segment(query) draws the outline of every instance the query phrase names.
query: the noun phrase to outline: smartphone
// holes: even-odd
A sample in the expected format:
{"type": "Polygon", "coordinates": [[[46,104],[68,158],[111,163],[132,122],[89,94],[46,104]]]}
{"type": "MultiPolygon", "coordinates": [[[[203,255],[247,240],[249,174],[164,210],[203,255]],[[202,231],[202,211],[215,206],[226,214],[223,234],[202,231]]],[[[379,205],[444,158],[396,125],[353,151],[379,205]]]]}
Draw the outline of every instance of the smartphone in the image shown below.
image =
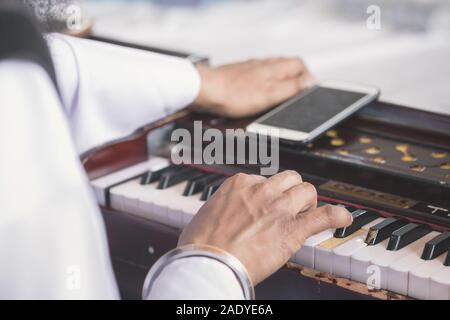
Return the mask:
{"type": "Polygon", "coordinates": [[[276,134],[281,139],[293,141],[301,143],[308,143],[323,133],[347,118],[374,100],[379,96],[380,90],[375,87],[356,84],[344,83],[325,82],[306,91],[301,94],[290,99],[284,103],[265,114],[246,127],[247,132],[262,134],[276,134]]]}

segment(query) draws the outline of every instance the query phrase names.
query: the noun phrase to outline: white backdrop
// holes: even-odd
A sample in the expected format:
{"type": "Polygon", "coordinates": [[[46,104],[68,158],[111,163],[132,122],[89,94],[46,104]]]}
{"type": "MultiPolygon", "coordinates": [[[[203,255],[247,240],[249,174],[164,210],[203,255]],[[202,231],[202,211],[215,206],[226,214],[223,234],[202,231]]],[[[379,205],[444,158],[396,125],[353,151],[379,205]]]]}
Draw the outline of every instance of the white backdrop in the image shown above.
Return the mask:
{"type": "Polygon", "coordinates": [[[205,6],[159,6],[147,1],[91,1],[86,3],[86,11],[95,18],[95,33],[135,42],[200,53],[209,55],[214,65],[255,57],[280,56],[302,56],[319,79],[355,81],[379,86],[383,90],[381,99],[418,108],[450,114],[450,18],[448,1],[428,0],[383,0],[377,1],[355,0],[268,0],[236,1],[218,1],[214,4],[205,6]],[[366,8],[373,2],[379,3],[381,11],[381,30],[370,30],[366,25],[367,15],[366,8]]]}

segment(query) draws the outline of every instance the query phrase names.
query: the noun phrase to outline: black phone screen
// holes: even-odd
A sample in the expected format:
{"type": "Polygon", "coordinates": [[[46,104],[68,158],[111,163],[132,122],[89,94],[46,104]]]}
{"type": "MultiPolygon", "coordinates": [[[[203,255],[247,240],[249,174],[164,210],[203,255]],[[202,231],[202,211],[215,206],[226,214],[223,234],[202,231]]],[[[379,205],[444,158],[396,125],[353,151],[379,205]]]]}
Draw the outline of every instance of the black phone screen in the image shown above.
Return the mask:
{"type": "Polygon", "coordinates": [[[272,115],[260,122],[261,124],[303,132],[310,132],[338,114],[365,96],[366,94],[358,92],[346,91],[319,86],[307,94],[293,101],[288,105],[272,115]]]}

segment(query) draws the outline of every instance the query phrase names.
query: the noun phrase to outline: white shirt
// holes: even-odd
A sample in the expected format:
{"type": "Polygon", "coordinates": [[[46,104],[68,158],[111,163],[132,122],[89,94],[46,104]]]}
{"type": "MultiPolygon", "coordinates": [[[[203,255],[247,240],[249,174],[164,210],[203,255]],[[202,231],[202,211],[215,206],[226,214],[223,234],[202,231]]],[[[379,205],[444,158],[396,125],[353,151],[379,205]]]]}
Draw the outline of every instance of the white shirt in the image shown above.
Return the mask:
{"type": "MultiPolygon", "coordinates": [[[[153,121],[188,105],[196,98],[200,87],[200,78],[195,68],[186,60],[58,35],[49,35],[48,41],[56,68],[57,78],[62,97],[61,102],[47,74],[36,64],[21,60],[0,60],[0,178],[0,299],[118,299],[119,295],[111,265],[103,221],[89,185],[88,180],[77,155],[95,146],[129,134],[140,126],[153,121]]],[[[243,293],[237,280],[229,268],[217,261],[206,258],[186,258],[174,262],[167,266],[155,281],[148,299],[243,299],[243,293]]]]}

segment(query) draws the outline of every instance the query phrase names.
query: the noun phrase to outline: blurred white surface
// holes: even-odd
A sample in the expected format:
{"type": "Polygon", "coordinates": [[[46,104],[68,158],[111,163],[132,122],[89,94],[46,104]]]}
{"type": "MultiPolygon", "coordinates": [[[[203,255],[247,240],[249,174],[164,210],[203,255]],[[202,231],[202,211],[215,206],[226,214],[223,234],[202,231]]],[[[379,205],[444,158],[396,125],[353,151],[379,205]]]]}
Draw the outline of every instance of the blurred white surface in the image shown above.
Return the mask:
{"type": "Polygon", "coordinates": [[[220,64],[253,57],[282,56],[302,56],[319,79],[327,79],[359,82],[376,85],[382,89],[381,99],[431,111],[450,114],[450,12],[447,0],[418,0],[378,1],[381,11],[381,30],[369,30],[366,25],[367,14],[366,10],[371,1],[363,0],[268,0],[236,1],[221,1],[216,4],[207,6],[160,6],[144,1],[126,3],[114,1],[87,2],[87,10],[95,19],[95,33],[128,41],[205,54],[209,56],[213,64],[220,64]]]}

